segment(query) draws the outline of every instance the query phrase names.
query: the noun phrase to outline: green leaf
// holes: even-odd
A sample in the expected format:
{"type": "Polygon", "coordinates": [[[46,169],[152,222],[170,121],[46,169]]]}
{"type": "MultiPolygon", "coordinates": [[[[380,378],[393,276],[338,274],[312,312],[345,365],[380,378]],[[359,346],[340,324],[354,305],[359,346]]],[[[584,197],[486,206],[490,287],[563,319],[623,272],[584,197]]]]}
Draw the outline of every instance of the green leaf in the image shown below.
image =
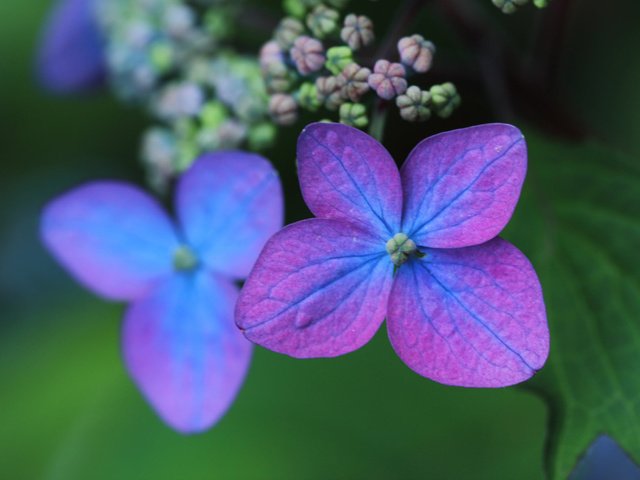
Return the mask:
{"type": "Polygon", "coordinates": [[[550,416],[547,452],[547,470],[551,479],[566,479],[579,458],[599,434],[609,434],[636,460],[640,460],[640,257],[640,170],[638,162],[596,145],[574,146],[547,141],[533,135],[527,137],[529,148],[529,172],[521,202],[505,235],[530,257],[541,279],[551,331],[551,353],[547,365],[527,386],[538,392],[549,404],[550,416]]]}

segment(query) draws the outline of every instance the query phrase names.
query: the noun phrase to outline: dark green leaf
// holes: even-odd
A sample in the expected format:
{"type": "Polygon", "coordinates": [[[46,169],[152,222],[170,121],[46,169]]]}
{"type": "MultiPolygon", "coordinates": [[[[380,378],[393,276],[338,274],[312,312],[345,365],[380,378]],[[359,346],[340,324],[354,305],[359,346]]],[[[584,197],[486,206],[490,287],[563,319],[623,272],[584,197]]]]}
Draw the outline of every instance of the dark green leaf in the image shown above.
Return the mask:
{"type": "Polygon", "coordinates": [[[547,466],[551,479],[566,479],[578,459],[593,440],[601,433],[611,435],[637,462],[640,458],[640,256],[640,170],[638,162],[594,145],[572,146],[550,142],[531,135],[528,139],[530,162],[529,172],[521,202],[506,235],[528,254],[541,277],[551,331],[551,354],[547,365],[527,386],[536,390],[548,401],[550,408],[547,466]]]}

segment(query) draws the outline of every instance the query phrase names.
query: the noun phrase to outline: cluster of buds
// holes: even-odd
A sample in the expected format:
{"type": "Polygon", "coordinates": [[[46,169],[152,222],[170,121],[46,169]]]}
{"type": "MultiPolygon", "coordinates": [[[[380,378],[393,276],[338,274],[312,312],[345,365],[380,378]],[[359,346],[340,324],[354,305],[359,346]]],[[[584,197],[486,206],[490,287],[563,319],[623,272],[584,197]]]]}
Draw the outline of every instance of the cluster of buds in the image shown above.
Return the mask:
{"type": "MultiPolygon", "coordinates": [[[[118,96],[125,101],[143,106],[158,123],[147,131],[142,140],[141,154],[151,184],[161,191],[172,178],[188,167],[202,152],[216,149],[248,147],[252,149],[267,148],[275,138],[276,129],[268,117],[268,98],[260,73],[260,67],[254,59],[236,54],[228,46],[234,39],[233,20],[242,14],[242,0],[203,0],[196,6],[190,0],[111,0],[98,2],[98,17],[105,41],[110,82],[118,96]]],[[[293,84],[287,70],[274,69],[270,70],[272,84],[285,91],[293,84]]],[[[288,26],[289,30],[282,34],[293,42],[299,35],[294,26],[288,26]]]]}
{"type": "Polygon", "coordinates": [[[401,118],[408,121],[426,121],[434,114],[447,118],[460,103],[460,98],[452,84],[436,85],[427,90],[409,84],[411,77],[430,71],[436,47],[421,35],[416,34],[402,38],[398,43],[398,62],[380,58],[371,66],[365,66],[357,57],[360,51],[373,45],[375,38],[373,23],[367,16],[350,13],[342,15],[336,1],[299,0],[284,3],[290,15],[285,17],[278,25],[271,40],[264,45],[260,54],[260,65],[267,92],[270,96],[269,112],[275,124],[288,125],[294,124],[301,110],[316,112],[322,109],[327,111],[321,118],[328,118],[336,111],[339,122],[365,129],[369,122],[369,107],[374,100],[393,102],[397,105],[401,118]]]}
{"type": "MultiPolygon", "coordinates": [[[[492,3],[501,10],[504,14],[510,14],[514,13],[521,7],[529,3],[529,0],[492,0],[492,3]]],[[[533,0],[533,4],[538,8],[543,8],[547,6],[549,0],[533,0]]]]}

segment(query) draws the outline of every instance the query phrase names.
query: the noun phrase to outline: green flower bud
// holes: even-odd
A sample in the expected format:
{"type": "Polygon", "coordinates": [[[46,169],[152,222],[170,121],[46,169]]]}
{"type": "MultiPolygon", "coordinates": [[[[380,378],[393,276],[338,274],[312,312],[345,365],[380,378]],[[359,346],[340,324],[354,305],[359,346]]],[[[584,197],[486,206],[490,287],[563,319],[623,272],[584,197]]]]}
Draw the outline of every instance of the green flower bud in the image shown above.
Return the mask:
{"type": "Polygon", "coordinates": [[[174,58],[172,46],[169,43],[160,41],[153,44],[150,48],[150,59],[151,63],[157,72],[162,73],[167,72],[172,67],[174,58]]]}
{"type": "Polygon", "coordinates": [[[313,112],[317,110],[320,106],[320,101],[317,88],[315,84],[310,82],[306,82],[301,85],[299,90],[297,94],[298,98],[298,102],[301,107],[305,109],[313,112]]]}
{"type": "Polygon", "coordinates": [[[432,104],[436,114],[442,118],[448,118],[461,103],[461,99],[455,87],[452,83],[448,82],[441,85],[435,85],[431,87],[430,92],[432,99],[432,104]]]}
{"type": "Polygon", "coordinates": [[[538,8],[545,8],[548,4],[548,0],[533,0],[534,5],[538,8]]]}
{"type": "Polygon", "coordinates": [[[363,128],[367,126],[369,121],[367,115],[366,108],[363,104],[355,103],[345,103],[340,106],[339,114],[341,123],[359,128],[363,128]]]}
{"type": "Polygon", "coordinates": [[[210,129],[216,129],[228,118],[228,114],[227,110],[223,104],[217,101],[212,101],[205,103],[200,112],[200,117],[203,127],[210,129]]]}
{"type": "Polygon", "coordinates": [[[215,39],[220,40],[228,38],[233,32],[233,28],[234,22],[233,22],[230,14],[226,11],[219,8],[208,10],[204,17],[204,29],[215,39]]]}
{"type": "Polygon", "coordinates": [[[271,122],[262,122],[255,125],[250,128],[248,136],[248,141],[249,147],[253,150],[263,150],[272,146],[275,140],[277,129],[271,122]]]}
{"type": "Polygon", "coordinates": [[[339,46],[335,47],[332,47],[327,50],[327,58],[325,66],[329,71],[335,75],[339,75],[343,70],[346,67],[353,62],[353,52],[349,47],[343,46],[339,46]]]}
{"type": "Polygon", "coordinates": [[[335,10],[320,4],[313,9],[306,17],[306,24],[315,37],[322,39],[333,33],[338,29],[340,14],[335,10]]]}
{"type": "Polygon", "coordinates": [[[515,13],[519,7],[525,5],[530,0],[492,0],[493,4],[497,7],[502,10],[502,12],[506,14],[510,14],[515,13]]]}
{"type": "Polygon", "coordinates": [[[431,114],[430,106],[432,97],[430,92],[421,90],[418,86],[410,86],[404,94],[397,97],[396,100],[396,104],[399,108],[401,117],[407,121],[415,122],[428,120],[430,118],[431,114]]]}
{"type": "Polygon", "coordinates": [[[303,18],[306,13],[307,9],[306,5],[304,4],[302,0],[283,0],[283,9],[289,16],[294,17],[299,19],[303,18]]]}

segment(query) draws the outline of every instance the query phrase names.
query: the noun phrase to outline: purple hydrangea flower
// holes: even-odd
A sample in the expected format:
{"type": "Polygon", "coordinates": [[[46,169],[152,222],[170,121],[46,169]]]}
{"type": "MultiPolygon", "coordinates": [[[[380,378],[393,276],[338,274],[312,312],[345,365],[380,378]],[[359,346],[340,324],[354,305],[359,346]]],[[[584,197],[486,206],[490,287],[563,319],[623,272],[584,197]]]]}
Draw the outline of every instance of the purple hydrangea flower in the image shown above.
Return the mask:
{"type": "Polygon", "coordinates": [[[160,416],[173,428],[186,434],[206,430],[226,412],[243,382],[250,361],[251,346],[233,324],[233,311],[238,292],[234,280],[247,276],[266,239],[283,225],[283,202],[280,182],[269,162],[260,156],[239,152],[221,152],[202,156],[178,181],[175,206],[178,222],[174,225],[158,204],[144,192],[128,184],[108,181],[88,183],[50,202],[43,214],[41,228],[44,243],[61,264],[87,288],[107,299],[131,302],[124,318],[122,347],[125,363],[133,379],[160,416]]]}
{"type": "Polygon", "coordinates": [[[442,383],[470,387],[498,387],[518,383],[532,376],[545,362],[550,344],[540,283],[529,261],[516,247],[497,237],[512,215],[526,174],[526,146],[521,132],[513,126],[501,124],[483,125],[440,134],[426,139],[415,147],[400,171],[384,147],[365,133],[344,125],[319,123],[306,127],[298,141],[298,164],[300,184],[307,206],[318,217],[291,224],[269,239],[243,288],[236,307],[236,322],[249,340],[275,351],[297,357],[331,357],[351,352],[369,341],[386,317],[390,342],[401,359],[417,373],[442,383]]]}
{"type": "Polygon", "coordinates": [[[45,27],[38,55],[37,68],[39,79],[42,85],[52,92],[64,94],[89,91],[104,84],[106,76],[106,62],[103,41],[95,14],[95,0],[60,0],[53,9],[45,27]]]}

